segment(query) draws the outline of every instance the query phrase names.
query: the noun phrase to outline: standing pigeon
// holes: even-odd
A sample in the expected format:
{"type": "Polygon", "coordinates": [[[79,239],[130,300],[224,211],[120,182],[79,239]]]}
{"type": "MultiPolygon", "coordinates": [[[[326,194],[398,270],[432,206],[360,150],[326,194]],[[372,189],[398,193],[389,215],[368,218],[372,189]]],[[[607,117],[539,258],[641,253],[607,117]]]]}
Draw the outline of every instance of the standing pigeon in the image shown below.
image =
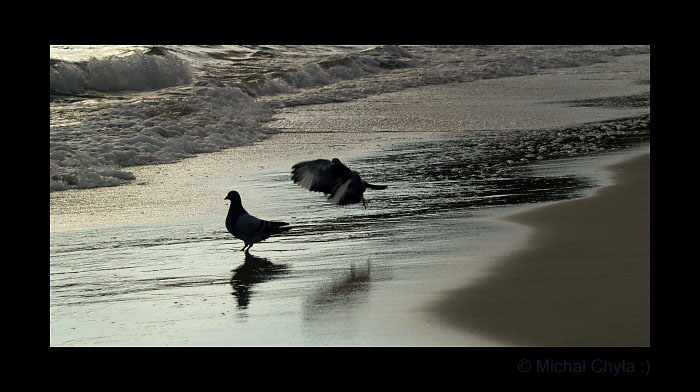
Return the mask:
{"type": "Polygon", "coordinates": [[[363,206],[367,209],[367,202],[363,196],[363,194],[367,188],[379,190],[386,189],[387,185],[374,185],[362,180],[359,174],[355,171],[351,170],[343,164],[337,158],[333,158],[331,161],[323,159],[302,162],[295,164],[292,168],[292,180],[301,186],[311,191],[322,192],[328,195],[328,200],[332,203],[338,205],[344,205],[362,202],[363,206]]]}
{"type": "Polygon", "coordinates": [[[272,235],[288,231],[292,227],[282,227],[288,225],[288,223],[262,220],[250,215],[243,207],[239,193],[235,191],[230,191],[225,199],[231,201],[229,211],[226,220],[226,229],[237,238],[243,241],[245,245],[241,250],[247,253],[254,243],[263,241],[272,235]]]}

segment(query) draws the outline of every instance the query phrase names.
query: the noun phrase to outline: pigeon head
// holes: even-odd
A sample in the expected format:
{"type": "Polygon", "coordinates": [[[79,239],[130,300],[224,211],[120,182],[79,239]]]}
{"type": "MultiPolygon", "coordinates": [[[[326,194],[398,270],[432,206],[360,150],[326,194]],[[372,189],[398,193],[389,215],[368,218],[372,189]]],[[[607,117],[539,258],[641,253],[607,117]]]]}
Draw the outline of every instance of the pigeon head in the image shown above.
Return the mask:
{"type": "Polygon", "coordinates": [[[334,158],[330,161],[335,164],[339,164],[340,162],[341,161],[337,158],[334,158]]]}
{"type": "Polygon", "coordinates": [[[235,191],[230,191],[226,197],[225,196],[225,200],[231,200],[233,206],[234,203],[235,204],[241,205],[241,199],[239,193],[235,191]]]}

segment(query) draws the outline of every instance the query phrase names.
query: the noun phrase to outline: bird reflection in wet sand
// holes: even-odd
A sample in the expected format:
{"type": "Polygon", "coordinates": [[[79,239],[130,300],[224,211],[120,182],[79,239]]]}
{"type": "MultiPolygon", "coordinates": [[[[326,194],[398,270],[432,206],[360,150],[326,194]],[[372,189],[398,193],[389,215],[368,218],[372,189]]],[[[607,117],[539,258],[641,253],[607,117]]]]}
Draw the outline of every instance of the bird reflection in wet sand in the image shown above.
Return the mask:
{"type": "Polygon", "coordinates": [[[306,302],[306,307],[309,315],[313,315],[337,308],[341,305],[351,304],[357,301],[357,295],[361,293],[365,292],[369,289],[371,280],[370,267],[370,263],[368,262],[365,270],[356,268],[354,264],[350,266],[348,273],[341,279],[322,287],[311,297],[306,302]]]}
{"type": "Polygon", "coordinates": [[[287,272],[287,266],[282,264],[275,264],[271,262],[266,258],[254,256],[246,252],[244,263],[235,270],[230,282],[233,289],[233,294],[237,299],[237,308],[242,309],[247,308],[250,302],[251,288],[254,284],[268,281],[287,272]]]}

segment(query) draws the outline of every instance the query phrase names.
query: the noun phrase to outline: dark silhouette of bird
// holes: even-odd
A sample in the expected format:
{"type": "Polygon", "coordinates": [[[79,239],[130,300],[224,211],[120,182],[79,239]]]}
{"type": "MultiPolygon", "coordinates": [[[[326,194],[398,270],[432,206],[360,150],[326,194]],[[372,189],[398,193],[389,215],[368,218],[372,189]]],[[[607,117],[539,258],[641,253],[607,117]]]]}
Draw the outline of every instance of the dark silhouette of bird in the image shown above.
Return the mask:
{"type": "Polygon", "coordinates": [[[237,238],[243,241],[245,245],[241,250],[247,253],[254,244],[263,241],[273,235],[287,231],[291,229],[286,222],[281,222],[262,220],[251,215],[243,208],[241,198],[238,192],[232,191],[228,193],[225,199],[231,201],[230,207],[226,219],[226,229],[237,238]]]}
{"type": "Polygon", "coordinates": [[[386,189],[387,185],[376,185],[368,183],[361,178],[358,172],[351,170],[342,163],[336,157],[331,160],[321,159],[301,162],[292,166],[292,180],[297,184],[311,191],[322,192],[328,196],[328,201],[336,205],[342,205],[353,204],[362,202],[363,206],[367,209],[367,202],[363,195],[366,189],[372,189],[379,190],[386,189]]]}

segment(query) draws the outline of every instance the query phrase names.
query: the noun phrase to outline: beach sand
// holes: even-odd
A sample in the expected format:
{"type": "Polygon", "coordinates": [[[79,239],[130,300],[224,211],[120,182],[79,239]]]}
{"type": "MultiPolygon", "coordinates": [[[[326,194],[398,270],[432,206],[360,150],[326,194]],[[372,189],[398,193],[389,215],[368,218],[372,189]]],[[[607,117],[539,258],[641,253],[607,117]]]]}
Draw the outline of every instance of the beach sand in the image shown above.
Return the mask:
{"type": "MultiPolygon", "coordinates": [[[[552,340],[528,338],[524,320],[538,325],[550,322],[552,317],[525,311],[500,314],[486,302],[468,302],[461,299],[441,303],[443,296],[468,285],[467,295],[476,298],[486,283],[491,282],[484,298],[502,289],[512,262],[502,259],[530,244],[528,227],[494,218],[523,209],[523,204],[473,210],[456,208],[436,213],[423,211],[423,202],[439,203],[439,188],[426,187],[421,175],[410,172],[389,183],[391,192],[368,192],[370,207],[335,208],[320,195],[301,190],[288,179],[291,165],[305,159],[338,157],[373,180],[384,184],[388,177],[374,164],[429,144],[446,146],[459,134],[482,130],[542,129],[644,114],[648,108],[619,109],[571,106],[559,101],[643,93],[649,86],[635,82],[639,75],[624,71],[638,68],[633,61],[648,61],[642,58],[611,64],[597,64],[571,74],[564,72],[414,88],[353,101],[283,108],[269,125],[282,131],[255,144],[196,156],[173,164],[130,167],[137,180],[123,186],[54,192],[50,196],[50,345],[55,346],[466,346],[553,345],[566,339],[550,334],[552,340]],[[226,231],[224,220],[229,206],[224,197],[233,188],[241,193],[246,209],[257,217],[292,222],[296,227],[289,235],[272,238],[252,248],[252,258],[238,251],[243,245],[226,231]],[[519,337],[501,327],[510,316],[524,335],[519,337]],[[503,323],[489,323],[482,309],[490,309],[494,318],[505,317],[503,323]],[[434,314],[436,306],[447,319],[448,324],[434,314]],[[417,212],[415,217],[400,213],[405,210],[417,212]]],[[[579,160],[563,159],[531,164],[540,170],[561,169],[564,176],[589,174],[578,170],[579,160]]],[[[615,332],[600,330],[600,335],[619,345],[615,332]]],[[[648,304],[648,284],[645,298],[630,291],[628,297],[648,304]]],[[[536,270],[520,274],[542,280],[547,276],[536,270]]],[[[609,298],[589,295],[589,307],[609,298]]],[[[580,315],[572,314],[570,324],[581,324],[580,315]]],[[[629,319],[630,328],[646,324],[629,319]]],[[[594,287],[609,275],[592,279],[594,287]]],[[[533,289],[522,281],[520,292],[533,289]]],[[[587,344],[569,340],[562,344],[587,344]]],[[[533,293],[542,288],[535,281],[533,293]]]]}
{"type": "Polygon", "coordinates": [[[609,167],[614,174],[614,184],[598,189],[591,197],[553,203],[508,216],[506,220],[531,227],[532,232],[528,247],[511,254],[486,278],[468,287],[454,291],[435,309],[441,318],[456,326],[519,346],[600,346],[613,347],[650,346],[650,154],[645,154],[609,167]]]}

